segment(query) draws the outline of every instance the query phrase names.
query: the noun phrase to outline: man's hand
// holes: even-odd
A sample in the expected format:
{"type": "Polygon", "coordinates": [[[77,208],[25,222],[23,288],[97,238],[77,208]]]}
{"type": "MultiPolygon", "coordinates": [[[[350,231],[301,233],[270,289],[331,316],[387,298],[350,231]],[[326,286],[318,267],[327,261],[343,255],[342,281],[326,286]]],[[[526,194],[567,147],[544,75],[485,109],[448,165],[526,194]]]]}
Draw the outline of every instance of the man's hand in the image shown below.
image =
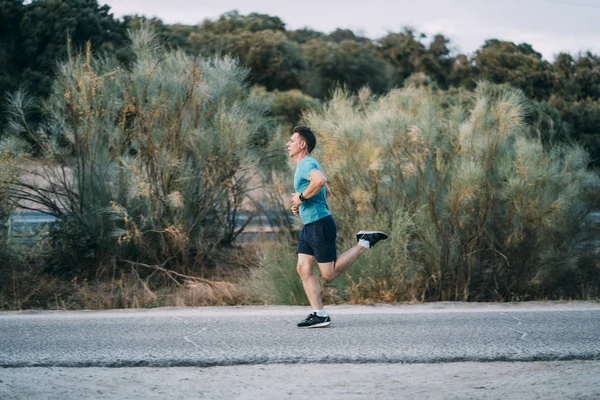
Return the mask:
{"type": "Polygon", "coordinates": [[[291,202],[292,206],[298,208],[302,203],[302,202],[299,197],[300,195],[300,193],[292,193],[291,196],[291,202]]]}
{"type": "Polygon", "coordinates": [[[299,216],[299,208],[295,206],[292,206],[291,209],[292,214],[295,216],[299,216]]]}

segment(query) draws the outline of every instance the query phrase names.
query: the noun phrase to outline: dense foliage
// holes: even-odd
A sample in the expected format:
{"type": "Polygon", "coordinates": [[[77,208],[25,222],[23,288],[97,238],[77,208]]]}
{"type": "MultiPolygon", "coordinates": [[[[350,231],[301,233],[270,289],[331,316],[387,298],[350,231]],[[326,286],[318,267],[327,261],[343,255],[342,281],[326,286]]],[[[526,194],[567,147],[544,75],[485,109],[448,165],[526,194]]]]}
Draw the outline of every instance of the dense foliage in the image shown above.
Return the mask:
{"type": "MultiPolygon", "coordinates": [[[[206,20],[197,26],[167,25],[157,19],[150,20],[164,44],[197,55],[232,55],[250,69],[249,78],[252,84],[261,85],[270,91],[299,90],[308,95],[322,100],[328,98],[339,84],[355,91],[366,85],[375,93],[384,93],[395,87],[402,87],[410,76],[416,73],[424,73],[441,88],[459,87],[473,89],[479,80],[508,85],[521,89],[530,99],[547,103],[550,114],[556,110],[564,122],[568,133],[563,139],[574,139],[591,152],[593,164],[600,163],[600,122],[598,118],[600,106],[600,57],[594,54],[557,54],[554,60],[546,60],[528,43],[518,44],[497,39],[487,40],[473,55],[459,54],[452,51],[452,43],[441,33],[431,38],[409,29],[373,39],[362,37],[349,30],[338,29],[328,34],[307,29],[287,30],[284,22],[276,16],[254,13],[242,15],[233,10],[214,20],[206,20]]],[[[0,0],[0,104],[5,104],[5,94],[25,86],[33,96],[48,96],[57,58],[65,58],[67,38],[79,49],[89,40],[96,51],[115,53],[122,63],[131,62],[131,55],[124,43],[126,29],[138,27],[146,18],[141,15],[115,19],[106,5],[102,6],[95,0],[35,0],[26,4],[23,0],[0,0]]],[[[0,126],[6,120],[5,111],[0,106],[0,126]]]]}
{"type": "MultiPolygon", "coordinates": [[[[135,58],[127,69],[120,68],[114,57],[94,58],[89,51],[71,56],[62,64],[43,113],[45,119],[36,129],[11,116],[11,125],[29,133],[39,148],[41,167],[25,171],[41,178],[34,182],[20,181],[11,192],[14,198],[33,209],[42,210],[57,217],[57,223],[50,233],[51,251],[46,263],[55,273],[67,275],[93,275],[102,269],[132,263],[161,264],[181,272],[198,271],[217,245],[230,244],[239,232],[237,220],[252,177],[260,162],[260,148],[269,142],[270,127],[265,117],[268,104],[263,96],[252,93],[244,83],[248,72],[233,58],[197,58],[175,50],[165,53],[150,30],[142,29],[131,35],[131,51],[135,58]]],[[[13,100],[12,107],[23,108],[13,100]]]]}
{"type": "Polygon", "coordinates": [[[319,137],[318,150],[334,193],[331,203],[347,248],[355,230],[375,226],[393,233],[384,251],[369,253],[349,274],[324,291],[329,301],[460,300],[504,300],[556,297],[597,298],[599,273],[594,247],[595,229],[589,218],[591,209],[598,206],[596,166],[600,165],[600,57],[592,53],[559,54],[547,61],[530,44],[489,39],[473,54],[458,54],[443,33],[430,38],[409,28],[378,38],[365,38],[342,28],[328,34],[308,29],[288,30],[279,17],[254,13],[245,16],[233,11],[195,26],[171,25],[138,15],[115,19],[107,6],[92,0],[0,0],[0,227],[16,205],[49,213],[59,218],[33,251],[15,252],[0,233],[0,307],[19,308],[55,296],[67,281],[88,298],[87,280],[113,277],[108,302],[100,297],[93,307],[157,305],[156,285],[192,283],[174,304],[205,296],[217,303],[243,301],[305,302],[294,267],[293,238],[297,229],[289,219],[287,200],[292,177],[282,149],[292,126],[302,121],[312,126],[319,137]],[[281,223],[281,241],[236,261],[232,249],[248,211],[258,213],[268,203],[269,219],[281,223]],[[221,264],[256,267],[250,296],[238,296],[228,283],[219,286],[199,280],[208,266],[219,272],[221,264]],[[45,282],[50,278],[63,283],[31,290],[26,283],[45,282]]]}
{"type": "MultiPolygon", "coordinates": [[[[310,112],[305,118],[320,136],[316,157],[321,160],[333,194],[329,202],[339,228],[340,252],[355,244],[354,233],[365,229],[380,229],[390,233],[390,239],[368,254],[346,273],[347,281],[337,285],[337,298],[346,301],[400,301],[446,300],[507,301],[539,298],[594,297],[599,294],[600,269],[595,259],[586,257],[585,244],[598,233],[589,219],[590,196],[600,189],[597,173],[587,171],[588,155],[579,145],[555,145],[546,151],[541,139],[523,120],[529,103],[521,92],[481,83],[474,92],[462,92],[459,96],[426,88],[395,89],[383,97],[376,97],[363,90],[357,97],[339,90],[323,109],[310,112]]],[[[281,244],[281,251],[266,252],[260,282],[271,275],[271,291],[257,285],[280,301],[289,301],[292,292],[299,297],[297,288],[285,271],[293,269],[294,260],[281,256],[287,244],[281,244]]]]}

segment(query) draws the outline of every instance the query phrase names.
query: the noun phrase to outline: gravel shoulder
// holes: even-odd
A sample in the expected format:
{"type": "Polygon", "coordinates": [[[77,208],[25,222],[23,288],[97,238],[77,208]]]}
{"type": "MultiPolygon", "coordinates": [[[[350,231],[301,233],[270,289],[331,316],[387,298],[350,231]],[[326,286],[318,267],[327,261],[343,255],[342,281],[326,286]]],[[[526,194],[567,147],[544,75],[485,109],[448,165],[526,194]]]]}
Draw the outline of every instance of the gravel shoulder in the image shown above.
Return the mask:
{"type": "Polygon", "coordinates": [[[329,399],[333,398],[356,399],[376,398],[381,399],[416,398],[441,399],[504,399],[508,398],[531,399],[600,399],[600,361],[562,361],[558,362],[519,362],[420,364],[288,364],[195,368],[0,368],[0,398],[8,400],[26,399],[187,399],[191,398],[204,399],[329,399]]]}

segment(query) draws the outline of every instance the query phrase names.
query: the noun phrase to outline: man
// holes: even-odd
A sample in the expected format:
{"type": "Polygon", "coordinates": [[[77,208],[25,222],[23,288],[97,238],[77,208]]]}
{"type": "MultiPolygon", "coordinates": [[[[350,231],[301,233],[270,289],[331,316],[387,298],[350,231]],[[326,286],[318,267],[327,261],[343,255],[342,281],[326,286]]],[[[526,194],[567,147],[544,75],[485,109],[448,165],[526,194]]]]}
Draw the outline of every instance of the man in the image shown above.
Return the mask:
{"type": "Polygon", "coordinates": [[[289,155],[297,164],[294,180],[295,193],[291,195],[292,213],[300,216],[304,226],[301,232],[296,252],[298,256],[297,270],[313,311],[307,318],[297,325],[301,328],[313,328],[329,326],[332,320],[324,309],[321,296],[321,289],[313,270],[316,262],[324,279],[333,280],[339,276],[345,271],[365,252],[379,241],[387,239],[387,234],[377,231],[361,231],[357,233],[358,244],[337,257],[336,250],[336,242],[337,230],[335,222],[330,213],[326,200],[326,194],[329,188],[326,183],[326,179],[318,163],[310,154],[316,145],[316,137],[309,127],[303,126],[298,126],[293,129],[293,134],[286,145],[289,155]]]}

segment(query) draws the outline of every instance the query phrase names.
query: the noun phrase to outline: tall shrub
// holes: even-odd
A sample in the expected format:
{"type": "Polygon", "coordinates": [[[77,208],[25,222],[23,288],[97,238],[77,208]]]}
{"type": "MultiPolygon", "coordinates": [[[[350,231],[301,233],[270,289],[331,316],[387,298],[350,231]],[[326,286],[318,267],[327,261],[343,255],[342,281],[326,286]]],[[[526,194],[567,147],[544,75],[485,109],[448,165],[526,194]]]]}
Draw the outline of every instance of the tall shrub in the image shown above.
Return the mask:
{"type": "Polygon", "coordinates": [[[232,243],[239,231],[237,218],[259,160],[260,148],[269,142],[268,129],[264,115],[268,109],[263,97],[251,95],[246,83],[247,71],[231,58],[198,58],[161,48],[151,30],[144,28],[130,34],[130,47],[135,59],[127,68],[119,65],[114,57],[98,58],[93,56],[89,47],[82,54],[70,54],[68,60],[59,66],[51,96],[44,106],[46,123],[32,133],[37,139],[44,158],[40,184],[22,183],[18,198],[36,202],[36,207],[59,217],[50,236],[54,267],[65,273],[101,273],[105,268],[135,263],[146,263],[169,267],[181,272],[189,272],[207,264],[212,251],[220,244],[232,243]]]}
{"type": "MultiPolygon", "coordinates": [[[[14,270],[19,269],[19,254],[13,247],[9,245],[8,228],[7,224],[11,213],[14,209],[14,204],[11,198],[10,193],[14,186],[19,174],[18,165],[22,160],[26,152],[26,144],[13,137],[5,137],[0,140],[0,294],[9,291],[14,270]]],[[[0,295],[0,309],[5,305],[1,295],[0,295]]]]}
{"type": "Polygon", "coordinates": [[[358,267],[349,270],[351,281],[346,292],[353,298],[375,297],[381,300],[509,300],[535,297],[579,295],[568,291],[578,276],[578,246],[589,233],[585,223],[590,210],[586,201],[586,192],[598,189],[598,176],[587,170],[588,156],[579,146],[557,146],[546,152],[539,138],[533,137],[523,121],[527,112],[523,95],[515,90],[480,84],[474,93],[462,93],[451,98],[445,93],[411,87],[392,91],[384,97],[373,97],[365,90],[355,97],[339,90],[321,111],[310,112],[305,119],[319,137],[317,158],[321,159],[333,194],[330,204],[339,226],[344,248],[353,245],[353,232],[364,228],[388,230],[392,238],[362,260],[358,267]]]}

